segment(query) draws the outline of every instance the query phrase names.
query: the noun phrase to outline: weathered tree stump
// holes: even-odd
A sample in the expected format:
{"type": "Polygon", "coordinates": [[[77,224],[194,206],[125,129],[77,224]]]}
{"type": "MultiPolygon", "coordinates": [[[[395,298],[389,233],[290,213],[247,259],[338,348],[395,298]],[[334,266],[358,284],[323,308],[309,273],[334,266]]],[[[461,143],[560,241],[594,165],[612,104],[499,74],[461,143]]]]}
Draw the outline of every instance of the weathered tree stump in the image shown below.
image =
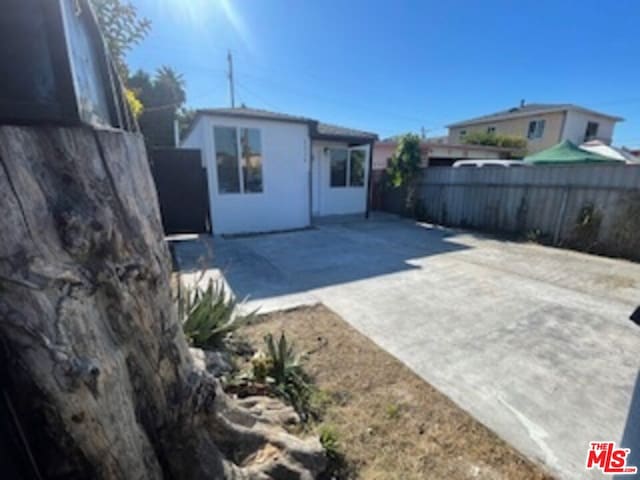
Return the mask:
{"type": "Polygon", "coordinates": [[[136,135],[118,131],[95,131],[88,128],[0,127],[0,345],[5,374],[3,380],[4,399],[14,408],[33,458],[44,478],[152,479],[161,478],[313,478],[324,466],[324,456],[317,440],[299,440],[233,403],[221,390],[216,380],[194,364],[177,317],[169,288],[170,258],[163,237],[157,200],[142,139],[136,135]]]}

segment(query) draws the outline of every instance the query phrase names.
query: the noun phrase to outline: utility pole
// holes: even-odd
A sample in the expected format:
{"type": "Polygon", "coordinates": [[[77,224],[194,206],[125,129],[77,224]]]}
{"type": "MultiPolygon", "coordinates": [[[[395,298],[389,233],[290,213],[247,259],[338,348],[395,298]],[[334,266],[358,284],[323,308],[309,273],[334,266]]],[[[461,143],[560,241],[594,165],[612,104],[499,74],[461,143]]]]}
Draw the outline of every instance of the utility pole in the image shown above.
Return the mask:
{"type": "Polygon", "coordinates": [[[227,56],[228,64],[228,72],[229,88],[231,104],[231,108],[235,108],[234,82],[233,73],[233,64],[232,57],[230,49],[227,56]]]}

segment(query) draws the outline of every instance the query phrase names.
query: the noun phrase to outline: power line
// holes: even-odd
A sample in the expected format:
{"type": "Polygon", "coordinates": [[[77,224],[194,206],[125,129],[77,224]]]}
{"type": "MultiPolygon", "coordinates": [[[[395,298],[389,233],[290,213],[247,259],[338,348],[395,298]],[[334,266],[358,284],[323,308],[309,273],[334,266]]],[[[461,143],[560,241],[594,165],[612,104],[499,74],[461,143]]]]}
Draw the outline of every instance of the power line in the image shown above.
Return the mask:
{"type": "Polygon", "coordinates": [[[269,101],[265,100],[262,96],[256,93],[252,90],[246,87],[246,86],[243,82],[237,81],[237,85],[246,93],[248,93],[253,97],[255,98],[268,107],[274,110],[279,112],[280,108],[276,106],[269,101]]]}
{"type": "MultiPolygon", "coordinates": [[[[304,98],[313,98],[338,105],[342,107],[347,107],[405,120],[416,122],[416,131],[419,125],[423,125],[424,118],[420,118],[363,105],[324,95],[315,91],[301,89],[297,87],[292,88],[271,78],[266,78],[259,75],[237,71],[236,74],[251,80],[253,84],[257,81],[263,84],[268,83],[280,90],[304,98]]],[[[234,78],[234,85],[241,87],[243,92],[258,100],[270,108],[280,110],[276,106],[261,95],[257,94],[253,87],[249,88],[246,83],[234,78]]],[[[228,74],[225,70],[200,64],[183,64],[187,67],[207,72],[224,72],[228,74]]],[[[594,105],[612,105],[617,103],[622,104],[639,102],[640,98],[626,98],[628,99],[611,100],[594,105]]],[[[146,108],[146,112],[179,106],[174,103],[146,108]]],[[[280,70],[265,67],[253,61],[253,67],[279,74],[280,70]]],[[[446,124],[437,125],[433,124],[424,125],[431,130],[446,130],[446,124]]],[[[295,73],[301,73],[317,81],[319,77],[310,74],[302,69],[297,69],[295,73]]],[[[640,139],[626,140],[622,139],[616,142],[640,142],[640,139]]],[[[239,53],[228,51],[229,55],[239,53]]],[[[240,57],[249,58],[243,53],[240,57]]]]}
{"type": "Polygon", "coordinates": [[[296,87],[292,88],[276,81],[251,74],[238,72],[238,75],[264,82],[270,83],[279,89],[305,98],[314,97],[320,100],[340,105],[376,113],[382,114],[416,122],[422,123],[424,119],[405,115],[369,107],[361,104],[350,102],[316,93],[309,90],[303,90],[296,87]]]}

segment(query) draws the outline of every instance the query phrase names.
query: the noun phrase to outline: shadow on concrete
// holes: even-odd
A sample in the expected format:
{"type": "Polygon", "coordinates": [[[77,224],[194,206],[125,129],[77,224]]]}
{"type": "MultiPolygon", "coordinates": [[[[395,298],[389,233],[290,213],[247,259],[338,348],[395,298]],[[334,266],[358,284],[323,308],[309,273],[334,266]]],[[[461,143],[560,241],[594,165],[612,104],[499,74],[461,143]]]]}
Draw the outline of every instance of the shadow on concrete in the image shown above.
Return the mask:
{"type": "Polygon", "coordinates": [[[214,268],[222,271],[227,281],[237,296],[260,299],[296,293],[419,268],[418,259],[462,250],[470,247],[455,242],[451,237],[457,234],[446,229],[416,224],[411,221],[391,217],[383,219],[376,219],[324,225],[312,230],[261,235],[231,239],[205,236],[201,236],[194,240],[170,241],[178,269],[185,273],[214,268]]]}
{"type": "Polygon", "coordinates": [[[639,471],[636,475],[616,475],[614,479],[619,480],[625,479],[628,480],[640,480],[640,374],[639,372],[636,380],[624,430],[622,439],[620,443],[622,448],[629,448],[630,452],[627,458],[627,466],[637,466],[639,471]]]}

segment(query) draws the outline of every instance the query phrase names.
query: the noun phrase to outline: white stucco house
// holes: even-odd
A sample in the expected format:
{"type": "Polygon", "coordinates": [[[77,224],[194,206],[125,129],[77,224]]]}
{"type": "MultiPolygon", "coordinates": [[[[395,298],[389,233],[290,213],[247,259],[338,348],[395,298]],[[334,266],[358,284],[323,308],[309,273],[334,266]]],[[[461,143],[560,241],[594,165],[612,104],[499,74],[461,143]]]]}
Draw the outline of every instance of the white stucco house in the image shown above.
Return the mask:
{"type": "Polygon", "coordinates": [[[181,143],[181,147],[200,149],[207,174],[212,230],[214,234],[235,234],[289,230],[308,227],[320,218],[341,215],[367,215],[369,206],[370,176],[373,144],[377,138],[377,134],[327,124],[308,118],[242,107],[198,110],[192,124],[181,143]]]}

